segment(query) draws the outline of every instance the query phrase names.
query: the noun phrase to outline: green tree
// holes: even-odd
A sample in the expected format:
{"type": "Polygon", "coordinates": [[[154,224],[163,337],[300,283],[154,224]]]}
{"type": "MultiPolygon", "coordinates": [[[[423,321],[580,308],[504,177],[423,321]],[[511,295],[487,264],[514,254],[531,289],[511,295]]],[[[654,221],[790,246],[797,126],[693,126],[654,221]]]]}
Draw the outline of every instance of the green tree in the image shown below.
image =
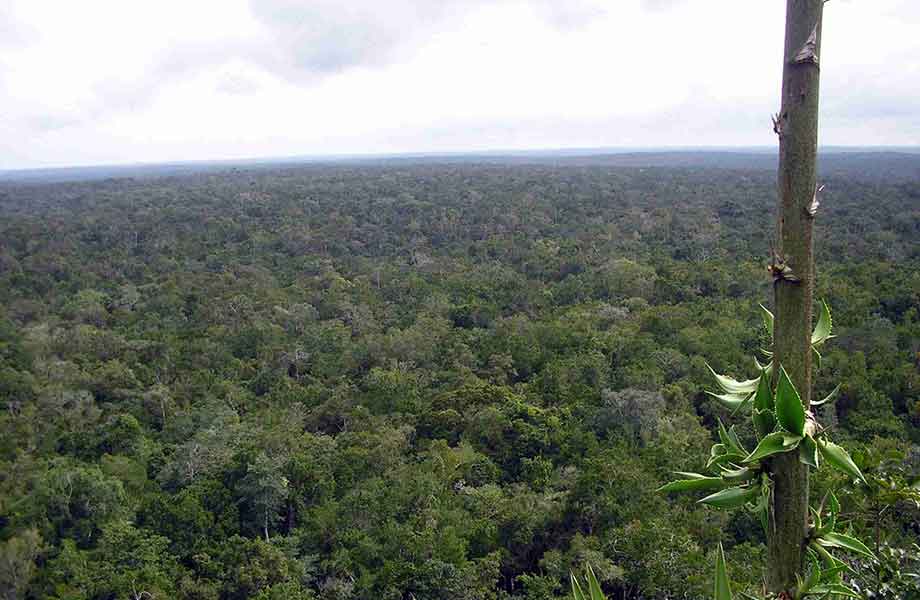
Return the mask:
{"type": "Polygon", "coordinates": [[[270,540],[269,535],[270,528],[276,524],[280,517],[280,510],[287,497],[288,491],[288,481],[283,472],[283,461],[278,458],[269,457],[265,452],[259,452],[254,459],[247,467],[246,473],[240,483],[240,490],[243,497],[259,521],[267,544],[270,540]]]}

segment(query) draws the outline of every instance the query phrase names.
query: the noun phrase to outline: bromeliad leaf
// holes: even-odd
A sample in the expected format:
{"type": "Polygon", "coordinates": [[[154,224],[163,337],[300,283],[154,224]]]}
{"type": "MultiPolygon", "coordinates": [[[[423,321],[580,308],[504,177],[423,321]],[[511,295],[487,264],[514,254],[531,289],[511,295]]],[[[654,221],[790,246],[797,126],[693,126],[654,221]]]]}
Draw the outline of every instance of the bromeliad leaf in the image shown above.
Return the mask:
{"type": "Polygon", "coordinates": [[[815,358],[815,364],[818,370],[821,368],[823,358],[821,354],[815,346],[811,348],[815,358]]]}
{"type": "Polygon", "coordinates": [[[761,304],[760,305],[764,326],[770,336],[771,340],[773,339],[774,325],[774,316],[772,312],[761,304]]]}
{"type": "Polygon", "coordinates": [[[769,377],[762,375],[758,381],[758,386],[756,389],[753,408],[761,410],[774,410],[774,405],[773,394],[772,394],[769,377]]]}
{"type": "Polygon", "coordinates": [[[755,485],[746,487],[734,487],[725,489],[710,495],[697,502],[705,504],[721,509],[725,509],[736,508],[754,500],[760,494],[760,485],[755,485]]]}
{"type": "MultiPolygon", "coordinates": [[[[853,572],[853,570],[848,564],[833,556],[823,545],[818,544],[816,540],[812,540],[809,544],[809,549],[813,550],[823,561],[828,568],[823,570],[823,575],[831,573],[835,575],[835,579],[837,579],[836,574],[844,571],[853,572]]],[[[827,582],[826,575],[821,578],[827,582]]]]}
{"type": "Polygon", "coordinates": [[[706,469],[710,469],[714,466],[719,466],[732,463],[738,463],[742,461],[745,455],[730,449],[723,444],[714,444],[711,448],[711,455],[706,465],[706,469]]]}
{"type": "Polygon", "coordinates": [[[841,387],[841,384],[838,384],[823,400],[811,403],[811,406],[818,406],[833,402],[841,387]]]}
{"type": "Polygon", "coordinates": [[[570,577],[573,600],[606,600],[591,566],[589,564],[586,568],[585,585],[589,591],[586,594],[584,589],[574,574],[570,572],[570,577]]]}
{"type": "Polygon", "coordinates": [[[823,569],[821,573],[821,578],[824,583],[839,583],[841,580],[840,574],[852,570],[849,566],[844,563],[841,563],[836,566],[823,569]]]}
{"type": "Polygon", "coordinates": [[[758,383],[758,379],[747,380],[740,382],[729,377],[717,374],[707,363],[707,366],[715,378],[720,388],[727,394],[739,395],[740,394],[750,394],[755,391],[758,383]]]}
{"type": "Polygon", "coordinates": [[[810,436],[805,436],[798,445],[799,453],[799,459],[802,463],[810,466],[815,469],[819,469],[818,454],[818,450],[815,440],[810,436]]]}
{"type": "Polygon", "coordinates": [[[728,578],[723,548],[720,541],[716,561],[714,588],[714,600],[732,600],[732,595],[729,578],[728,578]]]}
{"type": "Polygon", "coordinates": [[[759,379],[758,385],[753,402],[752,418],[758,438],[762,438],[774,431],[776,424],[775,416],[773,412],[774,404],[773,394],[771,388],[769,375],[765,371],[759,379]]]}
{"type": "Polygon", "coordinates": [[[822,300],[819,318],[811,337],[811,344],[815,346],[819,345],[831,338],[832,321],[829,309],[826,303],[822,300]]]}
{"type": "Polygon", "coordinates": [[[570,573],[570,579],[571,583],[572,595],[574,600],[588,600],[582,589],[580,584],[577,579],[574,573],[570,573]]]}
{"type": "Polygon", "coordinates": [[[806,594],[809,596],[817,596],[824,598],[839,596],[861,599],[863,597],[847,586],[841,583],[820,584],[810,589],[806,594]]]}
{"type": "Polygon", "coordinates": [[[859,540],[850,536],[833,532],[828,532],[816,540],[821,546],[842,548],[874,560],[876,556],[859,540]]]}
{"type": "Polygon", "coordinates": [[[799,581],[798,590],[801,595],[807,595],[812,588],[820,582],[821,574],[821,569],[816,565],[811,570],[807,578],[802,582],[797,574],[797,581],[799,581]]]}
{"type": "Polygon", "coordinates": [[[784,367],[780,367],[780,371],[775,400],[775,410],[777,419],[781,427],[790,432],[800,436],[804,435],[805,413],[799,394],[790,379],[784,367]]]}
{"type": "Polygon", "coordinates": [[[799,436],[794,434],[790,434],[785,432],[781,432],[783,435],[783,444],[784,448],[788,449],[792,449],[798,446],[803,436],[799,436]]]}
{"type": "Polygon", "coordinates": [[[718,421],[718,432],[721,442],[730,451],[742,455],[748,454],[747,450],[742,445],[735,431],[734,425],[730,429],[726,429],[720,418],[718,421]]]}
{"type": "Polygon", "coordinates": [[[836,496],[833,491],[829,491],[826,497],[826,503],[829,513],[833,515],[837,515],[840,511],[840,504],[836,496]]]}
{"type": "Polygon", "coordinates": [[[709,490],[722,488],[728,485],[721,477],[712,477],[691,473],[676,473],[682,476],[690,476],[685,479],[678,480],[670,482],[660,487],[657,491],[665,493],[689,491],[709,490]]]}
{"type": "Polygon", "coordinates": [[[590,594],[590,600],[606,600],[604,594],[603,594],[598,581],[590,565],[587,566],[587,577],[590,594]]]}
{"type": "Polygon", "coordinates": [[[858,479],[868,486],[868,483],[860,470],[846,451],[845,449],[829,441],[823,439],[818,441],[818,448],[823,458],[834,467],[848,475],[853,479],[858,479]]]}
{"type": "Polygon", "coordinates": [[[748,481],[757,477],[758,472],[746,467],[731,469],[723,467],[720,467],[721,477],[724,481],[739,482],[748,481]]]}
{"type": "Polygon", "coordinates": [[[739,394],[718,394],[707,391],[706,393],[716,398],[721,404],[734,413],[741,409],[751,396],[749,393],[739,394]]]}
{"type": "Polygon", "coordinates": [[[752,417],[757,434],[759,438],[762,438],[774,431],[776,424],[774,413],[770,409],[759,410],[755,408],[752,412],[752,417]]]}
{"type": "Polygon", "coordinates": [[[761,460],[772,455],[782,453],[793,449],[798,445],[787,446],[785,443],[787,434],[780,432],[774,432],[764,437],[758,444],[754,451],[744,458],[742,462],[749,463],[761,460]]]}

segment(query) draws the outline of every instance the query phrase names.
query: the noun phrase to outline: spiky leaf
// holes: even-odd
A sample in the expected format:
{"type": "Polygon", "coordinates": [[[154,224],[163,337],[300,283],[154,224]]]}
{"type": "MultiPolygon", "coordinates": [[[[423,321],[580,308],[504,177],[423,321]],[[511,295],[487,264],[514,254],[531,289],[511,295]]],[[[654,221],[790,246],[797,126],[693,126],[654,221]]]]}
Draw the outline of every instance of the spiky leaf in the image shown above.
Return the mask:
{"type": "Polygon", "coordinates": [[[841,384],[838,384],[824,399],[811,403],[811,406],[820,406],[834,401],[836,396],[841,388],[841,384]]]}
{"type": "Polygon", "coordinates": [[[758,472],[746,467],[732,469],[721,467],[721,478],[726,481],[735,482],[739,482],[748,481],[755,478],[757,476],[758,472]]]}
{"type": "Polygon", "coordinates": [[[750,394],[719,394],[707,391],[707,394],[715,398],[726,408],[734,413],[740,410],[746,403],[750,397],[750,394]]]}
{"type": "Polygon", "coordinates": [[[785,432],[781,432],[783,435],[783,444],[784,448],[788,449],[792,449],[798,446],[803,436],[796,435],[785,432]]]}
{"type": "Polygon", "coordinates": [[[786,434],[782,432],[774,432],[761,439],[754,451],[749,454],[742,462],[749,463],[763,459],[772,455],[788,451],[792,448],[786,446],[785,443],[786,434]]]}
{"type": "Polygon", "coordinates": [[[590,565],[587,566],[587,578],[590,594],[590,600],[606,600],[604,594],[603,594],[598,581],[590,565]]]}
{"type": "Polygon", "coordinates": [[[750,394],[755,391],[758,381],[757,379],[748,380],[739,382],[729,377],[717,374],[707,363],[707,366],[717,382],[720,388],[727,394],[750,394]]]}
{"type": "Polygon", "coordinates": [[[711,447],[710,457],[706,465],[707,470],[715,466],[719,466],[731,463],[740,463],[743,459],[745,455],[739,452],[734,451],[727,447],[722,443],[718,443],[711,447]]]}
{"type": "Polygon", "coordinates": [[[810,466],[815,469],[819,469],[818,454],[818,450],[815,440],[810,436],[805,436],[798,445],[800,462],[810,466]]]}
{"type": "Polygon", "coordinates": [[[657,491],[665,493],[719,489],[727,485],[725,481],[720,477],[714,477],[700,476],[697,478],[691,478],[678,480],[670,482],[660,487],[657,491]]]}
{"type": "Polygon", "coordinates": [[[827,440],[818,440],[818,448],[821,454],[822,458],[834,467],[848,475],[852,479],[857,479],[868,485],[864,476],[845,449],[827,440]]]}
{"type": "Polygon", "coordinates": [[[800,436],[804,434],[805,413],[799,394],[788,375],[784,367],[781,367],[777,387],[775,401],[775,411],[777,419],[781,427],[790,432],[800,436]]]}
{"type": "Polygon", "coordinates": [[[818,544],[827,547],[833,547],[845,549],[873,560],[876,556],[859,540],[854,537],[834,532],[828,532],[817,539],[818,544]]]}
{"type": "Polygon", "coordinates": [[[726,566],[723,548],[721,542],[719,544],[716,562],[714,586],[714,600],[732,600],[732,594],[726,566]]]}
{"type": "Polygon", "coordinates": [[[774,316],[772,312],[761,304],[758,306],[760,307],[764,326],[769,334],[771,339],[773,339],[774,325],[774,316]]]}
{"type": "Polygon", "coordinates": [[[774,431],[776,424],[774,413],[770,409],[759,410],[755,408],[752,412],[752,417],[756,432],[759,438],[762,438],[774,431]]]}
{"type": "Polygon", "coordinates": [[[725,509],[735,508],[754,500],[760,492],[760,485],[744,487],[734,487],[725,489],[710,495],[698,501],[699,502],[716,508],[725,509]]]}
{"type": "Polygon", "coordinates": [[[807,593],[808,596],[817,596],[824,598],[835,596],[842,596],[860,599],[863,597],[847,586],[841,583],[831,583],[829,584],[820,584],[810,589],[807,593]]]}
{"type": "MultiPolygon", "coordinates": [[[[817,553],[828,567],[823,570],[824,574],[829,573],[838,573],[844,571],[853,572],[853,569],[846,563],[838,559],[834,556],[822,545],[813,540],[808,547],[817,553]]],[[[827,581],[826,577],[822,576],[823,581],[827,581]]]]}
{"type": "Polygon", "coordinates": [[[756,389],[753,408],[761,410],[774,410],[774,404],[773,395],[771,389],[769,377],[762,374],[758,381],[758,386],[756,389]]]}
{"type": "Polygon", "coordinates": [[[831,337],[832,321],[829,309],[825,301],[821,301],[821,305],[819,318],[811,337],[811,342],[812,346],[821,344],[831,337]]]}
{"type": "Polygon", "coordinates": [[[733,426],[730,428],[726,429],[720,418],[718,421],[718,434],[723,445],[725,445],[729,452],[733,452],[738,454],[745,455],[748,453],[741,443],[733,426]]]}
{"type": "Polygon", "coordinates": [[[574,573],[570,573],[570,579],[571,583],[572,595],[574,600],[588,600],[582,589],[580,584],[577,579],[574,573]]]}

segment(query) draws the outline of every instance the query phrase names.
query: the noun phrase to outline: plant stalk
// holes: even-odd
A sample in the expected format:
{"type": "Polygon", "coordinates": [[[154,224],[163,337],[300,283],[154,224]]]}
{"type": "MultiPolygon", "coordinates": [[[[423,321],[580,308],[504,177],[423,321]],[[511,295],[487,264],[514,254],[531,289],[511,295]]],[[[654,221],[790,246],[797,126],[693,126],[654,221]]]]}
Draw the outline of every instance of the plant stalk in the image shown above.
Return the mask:
{"type": "MultiPolygon", "coordinates": [[[[813,202],[816,198],[816,177],[821,25],[824,0],[787,0],[781,110],[774,120],[779,140],[778,200],[776,246],[773,259],[775,315],[774,334],[775,364],[784,366],[808,410],[811,398],[811,330],[814,282],[813,234],[813,202]]],[[[776,456],[770,464],[774,483],[772,530],[768,538],[769,558],[766,579],[768,589],[777,594],[794,590],[797,575],[803,573],[807,528],[809,490],[808,467],[800,462],[797,451],[776,456]]]]}

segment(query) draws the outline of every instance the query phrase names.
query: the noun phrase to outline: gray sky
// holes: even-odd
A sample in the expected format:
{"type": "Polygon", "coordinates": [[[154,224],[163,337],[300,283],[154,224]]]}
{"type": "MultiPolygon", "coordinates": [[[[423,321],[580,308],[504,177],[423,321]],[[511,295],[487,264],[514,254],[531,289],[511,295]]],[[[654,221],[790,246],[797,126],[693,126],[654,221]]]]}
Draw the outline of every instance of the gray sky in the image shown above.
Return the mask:
{"type": "MultiPolygon", "coordinates": [[[[0,168],[346,153],[371,153],[619,146],[774,145],[769,115],[778,108],[785,1],[779,0],[172,0],[0,0],[0,168]]],[[[920,0],[831,0],[825,8],[820,142],[832,145],[920,145],[920,0]]]]}

